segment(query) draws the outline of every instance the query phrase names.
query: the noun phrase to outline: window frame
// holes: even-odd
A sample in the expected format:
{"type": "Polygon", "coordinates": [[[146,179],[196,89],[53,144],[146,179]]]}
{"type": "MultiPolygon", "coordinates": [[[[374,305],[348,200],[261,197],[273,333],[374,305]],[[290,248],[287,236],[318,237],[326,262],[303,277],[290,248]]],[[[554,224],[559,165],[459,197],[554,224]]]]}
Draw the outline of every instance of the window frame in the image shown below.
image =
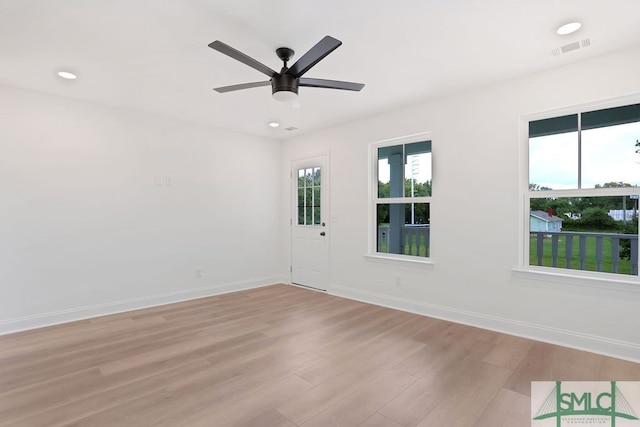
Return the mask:
{"type": "Polygon", "coordinates": [[[640,292],[640,276],[605,272],[599,272],[553,267],[530,265],[529,241],[530,237],[530,202],[532,198],[593,197],[640,195],[640,187],[594,188],[585,188],[533,191],[529,189],[529,122],[576,114],[581,115],[586,113],[603,109],[620,107],[640,103],[640,94],[620,97],[520,116],[519,127],[520,188],[519,218],[519,227],[520,231],[519,244],[518,265],[513,270],[515,277],[581,286],[601,288],[609,290],[640,292]],[[535,195],[540,197],[531,197],[535,195]]]}
{"type": "MultiPolygon", "coordinates": [[[[431,233],[429,248],[429,256],[422,256],[377,252],[377,207],[381,204],[429,203],[430,218],[433,214],[433,195],[426,197],[388,197],[382,198],[378,196],[378,149],[380,148],[398,145],[404,145],[426,141],[433,143],[431,131],[418,133],[370,143],[368,148],[369,178],[368,199],[369,203],[368,226],[368,250],[365,257],[372,261],[395,264],[402,263],[409,266],[433,266],[433,258],[432,247],[433,237],[431,233]]],[[[431,182],[433,190],[434,175],[433,145],[431,151],[431,182]]]]}

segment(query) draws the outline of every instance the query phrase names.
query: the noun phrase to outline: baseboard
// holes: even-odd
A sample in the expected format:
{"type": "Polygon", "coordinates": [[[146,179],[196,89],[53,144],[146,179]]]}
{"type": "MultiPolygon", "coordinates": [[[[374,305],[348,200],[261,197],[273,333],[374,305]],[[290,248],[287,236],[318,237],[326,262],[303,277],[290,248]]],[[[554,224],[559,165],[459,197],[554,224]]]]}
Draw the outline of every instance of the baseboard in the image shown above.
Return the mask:
{"type": "Polygon", "coordinates": [[[168,304],[228,293],[261,287],[279,283],[284,283],[287,279],[280,277],[265,278],[204,287],[148,296],[77,308],[0,321],[0,335],[49,326],[96,317],[168,304]]]}
{"type": "Polygon", "coordinates": [[[590,352],[638,363],[640,363],[640,345],[633,343],[587,334],[519,321],[415,301],[336,285],[329,286],[328,294],[386,307],[467,325],[525,338],[590,352]]]}

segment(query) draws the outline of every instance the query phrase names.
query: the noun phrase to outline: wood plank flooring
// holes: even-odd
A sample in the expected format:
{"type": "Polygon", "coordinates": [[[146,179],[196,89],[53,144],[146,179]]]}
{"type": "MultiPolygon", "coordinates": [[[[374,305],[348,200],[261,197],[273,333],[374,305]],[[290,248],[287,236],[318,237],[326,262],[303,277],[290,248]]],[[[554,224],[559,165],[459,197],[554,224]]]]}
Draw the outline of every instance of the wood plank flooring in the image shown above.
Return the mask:
{"type": "Polygon", "coordinates": [[[81,321],[0,337],[0,426],[257,426],[261,427],[328,426],[474,426],[509,427],[530,425],[530,381],[537,380],[640,380],[640,364],[633,363],[353,301],[287,285],[278,285],[81,321]]]}

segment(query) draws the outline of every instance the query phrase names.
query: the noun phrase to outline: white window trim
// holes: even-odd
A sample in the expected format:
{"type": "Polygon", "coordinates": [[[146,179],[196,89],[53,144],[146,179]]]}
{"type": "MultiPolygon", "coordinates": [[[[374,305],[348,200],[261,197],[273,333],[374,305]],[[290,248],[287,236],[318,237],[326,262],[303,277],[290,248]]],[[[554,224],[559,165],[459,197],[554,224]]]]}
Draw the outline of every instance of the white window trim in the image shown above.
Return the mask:
{"type": "MultiPolygon", "coordinates": [[[[519,232],[518,266],[512,270],[512,277],[571,285],[583,286],[627,292],[640,292],[640,275],[636,276],[548,267],[533,266],[529,265],[529,242],[528,238],[530,230],[529,215],[528,209],[530,194],[528,190],[529,178],[529,122],[572,114],[580,114],[586,112],[640,103],[640,93],[588,103],[520,116],[519,127],[519,157],[520,161],[519,188],[519,232]]],[[[640,186],[634,189],[628,188],[564,190],[543,191],[545,195],[561,197],[625,195],[630,194],[640,194],[640,186]]]]}
{"type": "MultiPolygon", "coordinates": [[[[414,134],[369,143],[368,150],[368,175],[369,179],[368,192],[368,201],[369,205],[368,214],[368,251],[364,258],[373,262],[395,265],[400,265],[416,267],[424,267],[432,269],[434,265],[433,257],[421,257],[408,255],[381,253],[377,252],[377,243],[376,220],[377,204],[381,200],[377,196],[378,165],[377,158],[377,149],[381,147],[412,143],[428,140],[432,140],[432,132],[423,132],[414,134]]],[[[409,200],[422,203],[433,203],[433,196],[429,197],[420,197],[410,198],[409,200]]],[[[383,202],[390,203],[407,203],[407,198],[385,198],[383,202]]],[[[432,183],[433,185],[434,167],[434,163],[432,159],[432,183]]]]}

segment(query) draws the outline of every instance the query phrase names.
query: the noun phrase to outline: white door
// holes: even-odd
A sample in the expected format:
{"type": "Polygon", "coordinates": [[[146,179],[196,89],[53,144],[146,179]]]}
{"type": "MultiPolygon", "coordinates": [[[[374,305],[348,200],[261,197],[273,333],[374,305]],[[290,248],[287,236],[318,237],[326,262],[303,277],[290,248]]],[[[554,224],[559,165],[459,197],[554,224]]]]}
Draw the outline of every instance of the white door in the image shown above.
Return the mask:
{"type": "Polygon", "coordinates": [[[292,250],[291,279],[292,283],[322,290],[327,290],[329,276],[328,267],[329,251],[328,190],[328,178],[327,157],[324,155],[311,158],[303,159],[292,162],[292,250]]]}

